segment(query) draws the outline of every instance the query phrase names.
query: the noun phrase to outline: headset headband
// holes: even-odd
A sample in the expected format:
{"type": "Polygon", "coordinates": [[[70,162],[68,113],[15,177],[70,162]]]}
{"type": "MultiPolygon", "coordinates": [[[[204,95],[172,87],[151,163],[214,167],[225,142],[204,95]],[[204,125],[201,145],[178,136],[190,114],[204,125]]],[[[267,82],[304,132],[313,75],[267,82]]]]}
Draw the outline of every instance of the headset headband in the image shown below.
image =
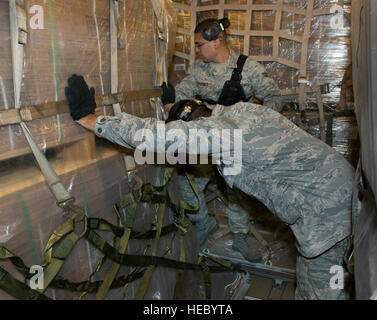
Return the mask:
{"type": "Polygon", "coordinates": [[[203,38],[207,40],[208,41],[217,40],[221,32],[225,32],[225,29],[229,27],[230,23],[228,18],[223,18],[218,20],[214,20],[209,26],[203,29],[202,34],[203,38]]]}

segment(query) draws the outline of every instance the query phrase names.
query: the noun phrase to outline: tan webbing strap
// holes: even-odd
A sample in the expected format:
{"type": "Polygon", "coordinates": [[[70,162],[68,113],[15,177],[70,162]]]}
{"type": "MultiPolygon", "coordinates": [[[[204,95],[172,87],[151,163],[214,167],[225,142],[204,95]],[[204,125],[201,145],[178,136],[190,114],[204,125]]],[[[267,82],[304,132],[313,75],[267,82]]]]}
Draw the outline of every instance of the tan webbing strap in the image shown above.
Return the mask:
{"type": "MultiPolygon", "coordinates": [[[[199,256],[198,263],[201,266],[202,270],[201,274],[203,283],[204,283],[205,289],[205,298],[206,300],[210,300],[211,298],[211,280],[208,266],[205,262],[206,258],[203,256],[199,256]]],[[[200,295],[202,296],[200,292],[199,290],[200,295]]]]}
{"type": "Polygon", "coordinates": [[[45,291],[51,282],[55,277],[65,262],[67,257],[77,242],[80,238],[82,237],[74,232],[71,232],[64,238],[59,246],[51,257],[51,261],[47,267],[44,271],[44,289],[36,289],[41,293],[45,291]]]}
{"type": "Polygon", "coordinates": [[[4,259],[8,259],[16,256],[2,245],[0,245],[0,260],[4,259]]]}
{"type": "Polygon", "coordinates": [[[85,235],[87,223],[84,210],[72,203],[67,203],[65,209],[66,210],[71,210],[75,213],[74,216],[55,230],[49,240],[45,250],[46,263],[44,267],[44,288],[36,290],[43,293],[60,270],[69,254],[79,239],[85,235]],[[75,224],[83,220],[85,218],[85,230],[80,234],[76,234],[74,230],[75,224]],[[61,241],[58,247],[52,252],[52,246],[61,239],[61,241]]]}
{"type": "Polygon", "coordinates": [[[53,245],[59,241],[66,235],[74,230],[74,220],[72,217],[53,231],[46,245],[44,252],[45,259],[46,261],[46,265],[50,263],[51,261],[52,249],[53,245]]]}
{"type": "MultiPolygon", "coordinates": [[[[99,287],[103,281],[90,282],[92,277],[99,269],[100,265],[99,264],[94,272],[90,275],[88,280],[83,282],[74,283],[58,275],[52,280],[49,287],[83,293],[79,299],[81,299],[86,293],[96,293],[99,287]]],[[[44,295],[39,292],[32,290],[23,284],[20,286],[17,281],[14,285],[12,275],[8,274],[6,270],[3,270],[2,274],[6,279],[0,279],[0,288],[16,298],[24,300],[35,299],[44,299],[44,295]],[[17,295],[13,294],[15,289],[12,287],[17,287],[17,295]]],[[[30,268],[25,265],[21,258],[20,258],[4,247],[0,245],[0,260],[6,260],[8,259],[25,278],[25,283],[30,275],[30,268]]],[[[138,271],[118,278],[113,281],[111,288],[119,288],[124,286],[133,281],[142,277],[144,270],[138,271]]]]}
{"type": "MultiPolygon", "coordinates": [[[[134,298],[136,300],[141,300],[143,299],[147,289],[148,289],[149,283],[156,266],[152,265],[150,266],[149,266],[144,275],[142,279],[138,290],[134,298]]],[[[165,210],[165,204],[160,204],[157,228],[156,237],[154,241],[153,247],[152,256],[156,256],[161,233],[161,232],[165,210]]],[[[163,195],[167,193],[166,187],[163,192],[163,195]]]]}
{"type": "MultiPolygon", "coordinates": [[[[149,283],[156,266],[150,265],[146,271],[142,279],[139,287],[134,298],[136,300],[142,300],[144,297],[149,285],[149,283]]],[[[156,237],[154,241],[153,247],[152,256],[156,256],[157,254],[158,247],[163,223],[163,219],[165,211],[165,203],[160,204],[158,217],[157,224],[157,228],[156,237]]],[[[171,177],[175,167],[169,167],[165,169],[164,177],[164,181],[163,183],[164,187],[162,191],[162,195],[165,196],[167,195],[167,184],[171,177]]]]}
{"type": "Polygon", "coordinates": [[[230,271],[232,268],[232,263],[223,259],[211,256],[207,256],[208,259],[211,260],[216,263],[224,267],[229,269],[230,271]]]}
{"type": "MultiPolygon", "coordinates": [[[[79,239],[86,235],[88,228],[88,220],[85,216],[85,212],[82,208],[75,205],[72,199],[60,207],[67,211],[73,211],[74,215],[64,223],[55,229],[49,239],[45,248],[45,255],[46,263],[44,266],[44,288],[37,290],[39,293],[43,293],[46,289],[54,280],[64,263],[69,254],[79,239]],[[81,234],[75,233],[75,225],[84,219],[85,229],[81,234]],[[52,248],[59,242],[59,244],[56,249],[52,248]]],[[[127,245],[132,229],[134,218],[131,213],[126,221],[125,231],[120,241],[119,253],[124,254],[126,251],[127,245]]],[[[153,256],[156,256],[162,228],[164,214],[166,206],[164,202],[160,207],[158,218],[157,229],[153,249],[153,256]]],[[[149,284],[151,277],[156,266],[153,261],[142,279],[142,284],[138,291],[137,297],[143,298],[149,284]]],[[[109,281],[101,283],[106,290],[98,290],[98,293],[105,297],[107,292],[111,286],[119,269],[119,265],[114,265],[112,271],[108,277],[109,281]]],[[[167,184],[175,167],[170,167],[165,169],[164,182],[162,193],[165,197],[167,194],[167,184]]],[[[0,245],[0,259],[13,259],[18,257],[0,245]]],[[[181,251],[180,261],[185,263],[184,243],[183,232],[180,239],[181,251]]],[[[136,211],[136,203],[135,199],[129,200],[123,200],[123,205],[128,202],[133,206],[134,216],[136,211]]],[[[194,210],[195,206],[184,205],[184,207],[194,210]]],[[[190,183],[194,184],[193,178],[189,178],[190,183]]],[[[182,285],[179,280],[177,289],[182,285]]],[[[112,229],[106,225],[103,229],[112,229]]],[[[194,185],[194,191],[196,195],[198,194],[194,185]]],[[[180,216],[184,220],[184,213],[180,216]]],[[[85,291],[86,286],[81,286],[85,291]]],[[[60,277],[58,276],[60,282],[60,277]]]]}
{"type": "Polygon", "coordinates": [[[180,208],[182,208],[188,210],[196,211],[199,210],[200,206],[199,196],[197,188],[195,183],[194,176],[190,173],[185,170],[185,174],[194,193],[197,200],[197,204],[193,206],[189,205],[189,204],[182,200],[179,200],[179,204],[180,208]]]}
{"type": "MultiPolygon", "coordinates": [[[[125,226],[124,233],[120,240],[119,245],[119,253],[124,254],[126,251],[128,243],[133,226],[136,213],[137,204],[132,193],[129,193],[127,196],[129,205],[126,220],[125,226]]],[[[114,263],[111,270],[108,274],[104,280],[97,293],[96,298],[98,300],[102,300],[106,297],[107,293],[119,270],[121,264],[114,263]]]]}
{"type": "Polygon", "coordinates": [[[0,267],[0,288],[6,292],[13,297],[20,300],[50,300],[50,298],[32,289],[27,285],[16,279],[4,269],[0,267]]]}
{"type": "MultiPolygon", "coordinates": [[[[180,230],[180,261],[184,263],[186,259],[184,245],[184,236],[188,229],[186,225],[184,219],[185,221],[184,209],[188,209],[188,205],[190,207],[186,202],[180,200],[180,218],[177,224],[180,230]]],[[[186,271],[184,270],[179,270],[173,297],[174,300],[179,300],[181,297],[183,285],[184,278],[186,271]]],[[[185,169],[185,174],[196,197],[199,203],[193,207],[198,207],[200,206],[198,193],[193,175],[189,173],[185,169]]]]}
{"type": "MultiPolygon", "coordinates": [[[[180,299],[182,294],[183,282],[186,271],[182,269],[178,271],[178,277],[176,282],[176,286],[175,286],[173,298],[174,300],[178,300],[180,299]]],[[[180,260],[178,261],[185,262],[186,260],[186,258],[184,246],[184,233],[181,231],[179,235],[180,239],[180,260]]]]}
{"type": "MultiPolygon", "coordinates": [[[[0,127],[5,125],[18,124],[22,122],[26,122],[48,117],[69,112],[67,101],[60,101],[56,102],[53,102],[25,107],[21,107],[18,109],[0,111],[0,127]]],[[[96,95],[95,98],[97,106],[102,106],[131,101],[143,100],[161,96],[161,88],[155,89],[148,89],[135,91],[121,92],[113,94],[103,95],[96,95]]]]}

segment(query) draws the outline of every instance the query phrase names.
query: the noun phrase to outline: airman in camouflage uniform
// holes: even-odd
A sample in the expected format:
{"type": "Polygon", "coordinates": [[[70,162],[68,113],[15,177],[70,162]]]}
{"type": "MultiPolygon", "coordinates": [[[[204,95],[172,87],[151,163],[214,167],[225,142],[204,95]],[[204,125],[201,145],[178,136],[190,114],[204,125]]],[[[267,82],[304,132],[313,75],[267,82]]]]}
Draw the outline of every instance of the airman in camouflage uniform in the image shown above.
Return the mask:
{"type": "MultiPolygon", "coordinates": [[[[321,141],[296,126],[282,115],[268,107],[241,102],[229,107],[217,105],[209,118],[200,118],[191,122],[175,121],[166,124],[166,132],[172,129],[182,130],[185,136],[189,136],[190,129],[203,129],[209,132],[213,129],[242,129],[242,166],[239,174],[227,174],[230,164],[235,159],[223,154],[217,168],[231,188],[238,188],[245,193],[258,199],[291,228],[295,236],[299,257],[297,261],[297,280],[296,299],[338,299],[345,298],[344,290],[330,287],[330,281],[334,275],[329,272],[333,265],[341,266],[347,239],[351,232],[351,199],[354,171],[352,166],[336,151],[321,141]]],[[[160,122],[153,118],[143,119],[123,113],[115,117],[99,116],[94,126],[95,133],[99,136],[129,148],[137,148],[141,142],[135,139],[135,132],[141,129],[150,130],[157,137],[157,126],[160,122]]],[[[208,140],[208,155],[218,148],[216,140],[208,140]]],[[[240,142],[231,138],[231,150],[236,150],[235,143],[240,142]]],[[[166,140],[166,150],[176,142],[166,140]]],[[[190,140],[186,139],[181,143],[186,144],[186,150],[189,150],[190,140]]],[[[150,151],[155,151],[155,146],[149,145],[150,151]]],[[[245,227],[249,223],[245,220],[245,227]]]]}
{"type": "MultiPolygon", "coordinates": [[[[212,19],[203,20],[195,29],[195,50],[201,59],[197,59],[190,68],[187,75],[175,88],[175,101],[195,98],[198,94],[204,100],[218,101],[226,81],[231,79],[233,71],[237,68],[238,55],[228,47],[226,40],[226,32],[219,29],[219,21],[212,19]]],[[[280,91],[273,79],[269,78],[263,66],[249,58],[245,62],[241,75],[241,85],[246,99],[253,103],[255,97],[273,110],[280,111],[282,107],[280,91]]],[[[248,247],[246,240],[247,228],[245,222],[249,219],[249,215],[243,207],[233,201],[229,201],[226,207],[226,212],[230,229],[235,236],[235,240],[233,248],[240,252],[248,260],[255,261],[259,259],[256,251],[248,247]]],[[[217,223],[213,216],[208,216],[206,204],[202,202],[199,214],[191,218],[196,224],[196,234],[202,244],[216,228],[217,223]]],[[[197,187],[202,199],[204,188],[211,177],[211,168],[208,166],[196,174],[196,183],[203,188],[197,187]]],[[[181,197],[188,202],[196,201],[186,177],[180,177],[179,184],[181,197]]],[[[241,101],[236,99],[232,104],[241,101]]]]}
{"type": "MultiPolygon", "coordinates": [[[[196,95],[200,95],[204,99],[217,101],[223,88],[225,81],[230,79],[233,71],[237,66],[238,55],[234,51],[230,49],[229,59],[224,63],[220,64],[212,62],[204,62],[201,58],[195,61],[188,71],[188,75],[178,84],[175,86],[176,96],[176,101],[195,98],[196,95]]],[[[265,69],[261,64],[248,58],[243,68],[242,75],[241,84],[244,90],[246,97],[251,97],[250,102],[253,102],[253,95],[255,94],[256,98],[263,101],[263,105],[267,106],[276,111],[281,111],[282,105],[280,91],[274,80],[268,77],[265,69]]]]}

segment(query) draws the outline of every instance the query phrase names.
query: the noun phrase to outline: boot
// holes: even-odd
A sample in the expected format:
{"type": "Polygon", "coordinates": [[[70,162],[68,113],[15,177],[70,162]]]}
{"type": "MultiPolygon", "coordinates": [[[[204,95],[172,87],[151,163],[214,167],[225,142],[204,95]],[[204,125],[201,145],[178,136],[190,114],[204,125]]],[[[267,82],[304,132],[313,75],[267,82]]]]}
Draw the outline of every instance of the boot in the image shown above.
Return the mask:
{"type": "Polygon", "coordinates": [[[233,249],[241,253],[244,258],[249,261],[254,263],[259,262],[262,260],[262,256],[260,252],[258,250],[250,248],[250,247],[247,241],[247,234],[240,233],[236,233],[235,235],[234,233],[234,239],[233,243],[232,248],[233,249]]]}
{"type": "Polygon", "coordinates": [[[219,224],[217,220],[213,216],[209,216],[207,220],[206,218],[206,223],[197,223],[195,229],[196,234],[199,240],[199,242],[200,246],[204,244],[211,234],[215,232],[218,227],[219,224]]]}

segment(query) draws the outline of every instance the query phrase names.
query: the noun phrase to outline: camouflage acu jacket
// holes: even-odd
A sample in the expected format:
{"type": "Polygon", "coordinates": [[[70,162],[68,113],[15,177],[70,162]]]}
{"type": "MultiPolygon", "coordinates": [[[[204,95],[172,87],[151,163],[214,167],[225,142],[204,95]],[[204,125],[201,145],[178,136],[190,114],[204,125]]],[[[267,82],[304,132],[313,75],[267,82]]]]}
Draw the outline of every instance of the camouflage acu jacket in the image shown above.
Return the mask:
{"type": "Polygon", "coordinates": [[[214,108],[211,117],[198,119],[190,122],[174,121],[165,126],[164,123],[153,118],[142,119],[125,113],[115,117],[99,117],[95,127],[96,134],[118,144],[128,147],[160,152],[166,150],[172,154],[176,151],[194,154],[209,154],[217,159],[217,167],[227,183],[258,199],[292,229],[297,241],[296,246],[301,254],[307,257],[316,257],[350,234],[351,230],[351,199],[354,169],[339,153],[318,139],[305,132],[279,113],[267,107],[248,103],[240,102],[232,106],[226,107],[218,105],[214,108]],[[209,132],[214,133],[207,138],[208,146],[194,143],[198,135],[193,138],[195,130],[202,136],[209,132]],[[239,164],[239,170],[233,171],[227,169],[236,168],[235,164],[239,164]],[[172,136],[179,137],[174,140],[172,136]]]}
{"type": "MultiPolygon", "coordinates": [[[[230,56],[227,62],[220,64],[211,62],[207,64],[200,59],[195,61],[188,71],[188,75],[175,87],[176,93],[176,101],[187,99],[193,99],[196,95],[200,95],[204,99],[209,99],[217,101],[223,88],[225,81],[230,80],[234,68],[236,68],[238,56],[234,51],[230,50],[230,56]]],[[[277,111],[281,111],[282,105],[280,91],[273,79],[269,78],[263,66],[248,57],[243,68],[241,84],[244,90],[246,97],[253,97],[254,92],[258,99],[264,101],[264,104],[277,111]]],[[[253,103],[253,98],[249,101],[253,103]]]]}

